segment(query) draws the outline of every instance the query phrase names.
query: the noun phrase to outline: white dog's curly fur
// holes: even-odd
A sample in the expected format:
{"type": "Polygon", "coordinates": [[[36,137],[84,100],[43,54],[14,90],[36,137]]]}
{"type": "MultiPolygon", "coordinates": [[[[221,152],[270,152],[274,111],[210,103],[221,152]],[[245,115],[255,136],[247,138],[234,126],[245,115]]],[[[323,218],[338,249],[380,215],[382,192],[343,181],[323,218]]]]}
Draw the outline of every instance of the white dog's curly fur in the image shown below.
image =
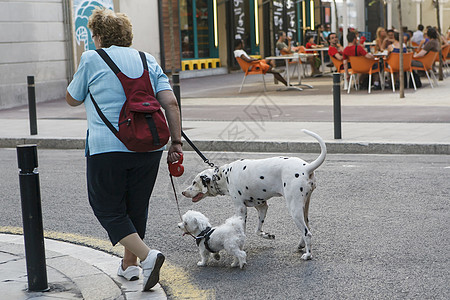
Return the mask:
{"type": "Polygon", "coordinates": [[[206,266],[209,257],[212,256],[216,259],[220,259],[219,251],[225,249],[229,254],[234,256],[234,260],[231,266],[236,267],[238,266],[242,269],[246,263],[246,254],[243,248],[245,242],[244,221],[241,217],[235,216],[228,218],[225,223],[217,227],[211,228],[208,218],[198,211],[188,210],[182,217],[183,222],[179,223],[178,227],[186,233],[189,233],[196,237],[201,259],[197,264],[199,266],[206,266]]]}
{"type": "Polygon", "coordinates": [[[302,259],[306,260],[311,259],[311,252],[310,248],[311,236],[308,224],[308,213],[311,194],[316,186],[314,172],[324,161],[326,156],[326,146],[323,140],[316,134],[306,130],[302,130],[307,134],[316,138],[320,145],[321,152],[318,158],[309,164],[298,157],[278,157],[256,160],[241,160],[230,163],[217,168],[204,170],[195,177],[191,185],[181,193],[185,196],[191,198],[193,202],[197,202],[206,197],[220,195],[230,195],[236,210],[236,215],[240,216],[246,220],[247,214],[247,207],[255,207],[259,215],[259,222],[256,233],[264,238],[273,239],[275,236],[261,230],[263,225],[268,207],[266,201],[275,196],[284,196],[289,211],[295,223],[300,230],[302,235],[298,249],[305,249],[302,259]]]}

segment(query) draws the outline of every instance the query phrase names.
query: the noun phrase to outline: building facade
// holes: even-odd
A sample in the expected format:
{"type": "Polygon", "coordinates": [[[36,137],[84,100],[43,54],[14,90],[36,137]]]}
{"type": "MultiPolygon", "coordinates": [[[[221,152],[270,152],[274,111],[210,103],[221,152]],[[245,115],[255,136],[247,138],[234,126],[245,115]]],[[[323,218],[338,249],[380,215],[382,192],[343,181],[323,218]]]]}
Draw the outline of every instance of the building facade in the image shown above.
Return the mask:
{"type": "MultiPolygon", "coordinates": [[[[280,30],[287,32],[293,39],[294,43],[304,44],[306,34],[315,34],[317,24],[330,24],[333,32],[345,23],[350,27],[373,34],[378,26],[398,28],[397,1],[391,0],[225,0],[28,0],[14,1],[0,0],[0,22],[3,26],[0,35],[0,109],[27,104],[27,76],[35,75],[37,102],[63,98],[67,87],[77,67],[81,53],[94,47],[91,34],[87,28],[87,20],[94,6],[104,6],[127,14],[132,21],[134,38],[132,47],[151,53],[156,58],[167,73],[180,72],[181,77],[204,76],[226,73],[230,70],[239,68],[233,55],[236,40],[244,40],[247,53],[259,57],[274,55],[276,41],[280,30]]],[[[425,25],[437,26],[435,1],[431,0],[402,1],[403,25],[414,30],[419,22],[425,25]]],[[[446,0],[440,0],[442,32],[446,33],[450,24],[450,3],[446,0]]]]}

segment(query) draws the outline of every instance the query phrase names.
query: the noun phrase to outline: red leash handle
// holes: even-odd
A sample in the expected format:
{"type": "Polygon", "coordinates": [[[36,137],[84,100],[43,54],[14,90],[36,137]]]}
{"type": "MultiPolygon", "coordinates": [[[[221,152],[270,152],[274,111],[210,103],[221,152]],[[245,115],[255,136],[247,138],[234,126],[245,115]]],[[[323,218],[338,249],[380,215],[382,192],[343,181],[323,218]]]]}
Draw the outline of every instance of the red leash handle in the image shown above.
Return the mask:
{"type": "Polygon", "coordinates": [[[180,177],[184,172],[184,168],[182,164],[183,162],[183,155],[182,153],[178,153],[180,154],[180,159],[177,161],[172,163],[168,162],[168,166],[170,174],[175,177],[180,177]]]}

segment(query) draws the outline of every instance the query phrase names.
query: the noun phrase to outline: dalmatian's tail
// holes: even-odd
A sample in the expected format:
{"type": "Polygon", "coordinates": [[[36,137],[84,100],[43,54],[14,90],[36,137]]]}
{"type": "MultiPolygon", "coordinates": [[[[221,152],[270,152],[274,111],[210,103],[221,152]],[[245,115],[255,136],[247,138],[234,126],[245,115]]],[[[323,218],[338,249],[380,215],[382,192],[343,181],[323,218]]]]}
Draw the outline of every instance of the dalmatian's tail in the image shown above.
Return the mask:
{"type": "Polygon", "coordinates": [[[322,138],[320,136],[313,132],[309,131],[305,129],[302,129],[303,132],[315,138],[319,143],[320,144],[321,152],[318,158],[306,166],[306,170],[307,170],[309,174],[319,167],[324,161],[326,157],[327,150],[326,149],[326,145],[322,138]]]}

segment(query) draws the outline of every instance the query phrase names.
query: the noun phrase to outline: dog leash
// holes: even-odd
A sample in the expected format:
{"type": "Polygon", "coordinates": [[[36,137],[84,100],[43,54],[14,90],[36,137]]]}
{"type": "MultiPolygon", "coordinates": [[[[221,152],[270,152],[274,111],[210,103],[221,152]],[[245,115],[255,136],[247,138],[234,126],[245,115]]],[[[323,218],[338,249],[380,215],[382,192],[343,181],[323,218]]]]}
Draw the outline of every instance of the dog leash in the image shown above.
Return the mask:
{"type": "MultiPolygon", "coordinates": [[[[176,189],[174,183],[172,174],[169,171],[169,178],[170,176],[171,183],[175,198],[178,212],[179,214],[180,220],[183,221],[180,208],[178,199],[176,189]]],[[[186,233],[195,239],[197,239],[193,234],[188,231],[186,233]]]]}
{"type": "Polygon", "coordinates": [[[181,131],[181,133],[183,137],[194,150],[203,160],[203,161],[211,167],[215,167],[215,164],[209,161],[203,154],[195,145],[187,136],[184,132],[185,131],[181,131]]]}

